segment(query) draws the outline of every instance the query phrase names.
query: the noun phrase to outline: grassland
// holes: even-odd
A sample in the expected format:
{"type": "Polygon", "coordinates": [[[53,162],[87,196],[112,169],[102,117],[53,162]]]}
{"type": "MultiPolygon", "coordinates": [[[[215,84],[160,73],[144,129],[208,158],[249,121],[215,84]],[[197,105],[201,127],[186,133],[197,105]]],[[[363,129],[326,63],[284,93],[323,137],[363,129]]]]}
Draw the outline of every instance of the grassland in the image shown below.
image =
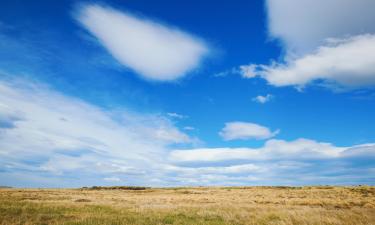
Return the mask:
{"type": "Polygon", "coordinates": [[[328,224],[375,225],[375,187],[307,187],[297,188],[275,187],[247,187],[239,188],[214,187],[210,188],[189,188],[141,189],[130,190],[120,189],[0,189],[0,225],[27,224],[134,224],[140,225],[145,224],[192,224],[196,225],[219,224],[293,224],[311,225],[328,224]]]}

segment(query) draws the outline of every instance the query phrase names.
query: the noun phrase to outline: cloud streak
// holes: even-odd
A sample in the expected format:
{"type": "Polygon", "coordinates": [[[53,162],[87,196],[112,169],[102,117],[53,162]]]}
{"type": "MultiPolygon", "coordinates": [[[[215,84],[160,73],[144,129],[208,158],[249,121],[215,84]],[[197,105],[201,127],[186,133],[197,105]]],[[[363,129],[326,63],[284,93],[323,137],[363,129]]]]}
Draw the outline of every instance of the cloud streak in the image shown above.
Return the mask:
{"type": "Polygon", "coordinates": [[[374,169],[371,161],[375,159],[375,144],[369,144],[346,147],[338,147],[332,144],[306,139],[299,139],[292,141],[288,141],[272,139],[266,142],[264,146],[259,148],[206,148],[182,150],[174,150],[169,155],[169,160],[179,167],[171,169],[178,170],[180,177],[193,184],[241,185],[245,184],[256,185],[284,185],[329,184],[334,185],[375,184],[375,176],[371,173],[374,169]]]}
{"type": "MultiPolygon", "coordinates": [[[[342,148],[331,145],[333,144],[317,142],[313,140],[305,139],[299,139],[290,142],[282,140],[273,139],[267,141],[264,146],[258,149],[248,148],[208,148],[188,150],[176,150],[170,153],[170,160],[177,162],[192,162],[196,161],[207,162],[223,161],[244,160],[252,162],[256,161],[273,160],[291,160],[306,159],[311,160],[316,159],[333,158],[340,157],[344,152],[351,148],[342,148]]],[[[368,145],[371,147],[371,151],[375,151],[375,145],[368,145]]]]}

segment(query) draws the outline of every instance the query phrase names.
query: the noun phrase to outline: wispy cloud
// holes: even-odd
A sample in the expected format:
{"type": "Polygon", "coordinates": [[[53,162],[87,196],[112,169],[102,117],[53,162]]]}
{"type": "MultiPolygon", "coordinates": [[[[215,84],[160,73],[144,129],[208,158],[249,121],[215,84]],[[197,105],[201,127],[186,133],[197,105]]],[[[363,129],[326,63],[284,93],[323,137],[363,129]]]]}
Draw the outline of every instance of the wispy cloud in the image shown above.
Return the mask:
{"type": "Polygon", "coordinates": [[[106,49],[121,63],[125,66],[130,68],[143,77],[149,79],[163,81],[175,80],[184,76],[189,72],[198,67],[204,56],[209,53],[209,47],[200,39],[178,29],[147,19],[138,17],[124,11],[117,10],[111,7],[95,4],[87,4],[82,6],[77,13],[76,18],[91,34],[95,36],[106,49]]]}
{"type": "Polygon", "coordinates": [[[244,78],[252,78],[256,76],[257,76],[256,69],[257,66],[255,65],[249,64],[251,65],[241,65],[238,70],[237,70],[240,75],[244,78]]]}
{"type": "Polygon", "coordinates": [[[181,119],[187,118],[187,116],[173,112],[171,112],[167,113],[168,116],[172,118],[181,119]]]}
{"type": "Polygon", "coordinates": [[[190,131],[195,130],[195,128],[191,126],[186,126],[182,129],[190,131]]]}
{"type": "Polygon", "coordinates": [[[84,177],[88,174],[98,177],[102,176],[106,177],[116,175],[149,174],[153,167],[159,167],[162,162],[163,155],[167,153],[169,145],[186,144],[193,142],[190,137],[179,130],[166,118],[155,115],[146,115],[125,111],[109,111],[74,98],[65,96],[36,83],[31,83],[24,81],[1,81],[0,83],[0,116],[6,123],[12,125],[2,126],[0,133],[0,159],[2,170],[16,172],[21,170],[37,174],[50,173],[54,176],[61,176],[63,180],[69,174],[74,172],[76,176],[84,177]],[[7,115],[16,115],[19,119],[15,121],[7,115]]]}
{"type": "Polygon", "coordinates": [[[119,182],[122,180],[120,178],[116,177],[108,177],[104,178],[105,181],[112,182],[119,182]]]}
{"type": "Polygon", "coordinates": [[[273,132],[268,128],[254,123],[242,122],[229,122],[227,123],[226,123],[224,128],[219,132],[219,135],[225,140],[233,140],[240,139],[244,140],[249,139],[268,139],[278,134],[279,130],[273,132]]]}

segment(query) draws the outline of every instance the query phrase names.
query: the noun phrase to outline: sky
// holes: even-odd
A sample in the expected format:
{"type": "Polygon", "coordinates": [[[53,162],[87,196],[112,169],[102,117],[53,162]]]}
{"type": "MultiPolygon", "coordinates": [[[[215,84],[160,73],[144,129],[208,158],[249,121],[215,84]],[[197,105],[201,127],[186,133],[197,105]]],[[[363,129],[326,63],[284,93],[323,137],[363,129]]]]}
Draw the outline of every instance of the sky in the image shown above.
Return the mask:
{"type": "Polygon", "coordinates": [[[252,1],[238,0],[213,2],[192,0],[188,1],[156,0],[46,1],[3,0],[0,4],[0,185],[19,187],[69,187],[121,185],[133,185],[158,187],[177,186],[308,185],[375,185],[375,2],[371,0],[267,0],[252,1]]]}

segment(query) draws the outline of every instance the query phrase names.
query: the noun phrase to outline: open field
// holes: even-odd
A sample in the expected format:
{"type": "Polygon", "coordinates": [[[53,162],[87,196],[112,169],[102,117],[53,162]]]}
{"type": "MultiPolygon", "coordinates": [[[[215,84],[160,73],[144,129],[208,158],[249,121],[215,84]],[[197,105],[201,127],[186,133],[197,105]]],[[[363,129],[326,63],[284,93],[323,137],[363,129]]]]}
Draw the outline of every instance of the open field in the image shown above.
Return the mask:
{"type": "Polygon", "coordinates": [[[241,188],[215,187],[210,188],[174,188],[135,190],[67,189],[0,189],[0,225],[23,224],[156,224],[273,224],[349,224],[354,225],[369,224],[375,224],[375,187],[309,187],[297,188],[275,187],[245,187],[241,188]]]}

